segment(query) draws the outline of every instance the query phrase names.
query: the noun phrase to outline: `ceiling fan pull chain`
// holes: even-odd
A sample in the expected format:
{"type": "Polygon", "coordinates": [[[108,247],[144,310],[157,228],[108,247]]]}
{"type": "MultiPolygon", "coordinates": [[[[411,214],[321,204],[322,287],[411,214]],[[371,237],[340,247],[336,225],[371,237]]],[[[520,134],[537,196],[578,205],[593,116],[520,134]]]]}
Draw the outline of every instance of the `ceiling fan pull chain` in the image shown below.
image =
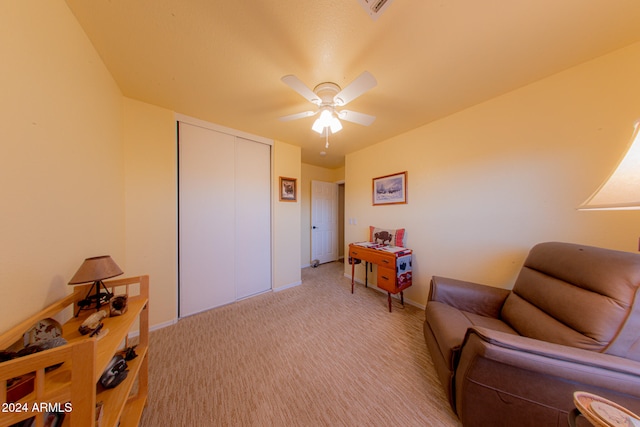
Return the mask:
{"type": "Polygon", "coordinates": [[[329,145],[329,129],[327,128],[325,128],[325,132],[326,140],[325,148],[328,149],[329,145]]]}

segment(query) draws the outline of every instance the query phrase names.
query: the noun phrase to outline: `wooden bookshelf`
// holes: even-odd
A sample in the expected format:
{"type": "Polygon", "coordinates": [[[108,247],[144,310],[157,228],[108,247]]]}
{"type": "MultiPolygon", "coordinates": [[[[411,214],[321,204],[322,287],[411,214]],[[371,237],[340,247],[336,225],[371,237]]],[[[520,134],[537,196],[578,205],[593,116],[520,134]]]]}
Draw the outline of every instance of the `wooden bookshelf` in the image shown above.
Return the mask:
{"type": "MultiPolygon", "coordinates": [[[[149,276],[146,275],[104,282],[115,295],[128,294],[128,310],[122,316],[104,318],[102,333],[95,338],[80,334],[78,328],[86,318],[95,311],[83,311],[77,318],[73,317],[63,325],[63,337],[68,341],[66,345],[0,364],[0,403],[7,403],[6,380],[36,372],[34,391],[14,403],[10,411],[0,412],[0,427],[8,426],[36,415],[36,426],[44,426],[44,412],[30,410],[36,405],[47,404],[63,406],[70,403],[71,411],[66,411],[63,426],[76,427],[95,427],[95,408],[97,402],[103,402],[103,414],[100,427],[137,426],[145,406],[148,392],[148,364],[149,322],[148,318],[149,276]],[[136,358],[127,362],[129,372],[126,379],[115,388],[105,389],[97,382],[114,355],[130,345],[129,335],[136,326],[139,332],[137,337],[136,358]],[[46,373],[44,368],[63,362],[59,368],[46,373]]],[[[88,292],[90,285],[76,287],[73,294],[60,300],[27,319],[0,336],[0,349],[6,348],[18,340],[37,321],[54,316],[66,310],[77,312],[77,304],[88,292]]]]}

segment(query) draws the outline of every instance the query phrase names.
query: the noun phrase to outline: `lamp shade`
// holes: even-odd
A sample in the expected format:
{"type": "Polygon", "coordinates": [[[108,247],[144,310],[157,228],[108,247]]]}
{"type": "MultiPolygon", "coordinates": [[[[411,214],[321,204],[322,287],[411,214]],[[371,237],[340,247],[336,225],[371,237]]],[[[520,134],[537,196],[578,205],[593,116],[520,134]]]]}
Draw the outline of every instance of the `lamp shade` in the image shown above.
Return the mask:
{"type": "Polygon", "coordinates": [[[109,255],[86,258],[69,283],[69,285],[73,285],[99,281],[117,276],[124,273],[109,255]]]}
{"type": "Polygon", "coordinates": [[[635,210],[640,209],[640,136],[639,132],[640,124],[640,120],[636,121],[631,142],[624,156],[608,179],[598,188],[596,192],[583,203],[578,209],[581,210],[635,210]]]}

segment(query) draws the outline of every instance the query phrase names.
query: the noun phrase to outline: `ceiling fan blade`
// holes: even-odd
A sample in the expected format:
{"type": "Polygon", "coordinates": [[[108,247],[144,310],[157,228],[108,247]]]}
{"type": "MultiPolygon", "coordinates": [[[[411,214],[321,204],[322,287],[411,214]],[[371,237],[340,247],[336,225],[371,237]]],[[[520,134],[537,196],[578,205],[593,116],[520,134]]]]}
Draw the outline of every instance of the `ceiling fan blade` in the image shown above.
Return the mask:
{"type": "Polygon", "coordinates": [[[318,113],[316,112],[318,111],[304,111],[306,112],[297,113],[285,116],[279,118],[280,121],[289,121],[298,119],[312,116],[318,113]]]}
{"type": "Polygon", "coordinates": [[[334,97],[334,101],[339,107],[347,104],[364,93],[377,85],[377,81],[373,75],[367,71],[365,71],[334,97]]]}
{"type": "Polygon", "coordinates": [[[286,84],[298,93],[303,97],[314,104],[319,105],[321,102],[320,98],[299,79],[293,75],[287,75],[281,78],[282,82],[286,84]]]}
{"type": "Polygon", "coordinates": [[[349,110],[342,110],[338,113],[338,117],[343,120],[359,124],[365,126],[369,126],[375,121],[376,117],[374,116],[349,110]]]}

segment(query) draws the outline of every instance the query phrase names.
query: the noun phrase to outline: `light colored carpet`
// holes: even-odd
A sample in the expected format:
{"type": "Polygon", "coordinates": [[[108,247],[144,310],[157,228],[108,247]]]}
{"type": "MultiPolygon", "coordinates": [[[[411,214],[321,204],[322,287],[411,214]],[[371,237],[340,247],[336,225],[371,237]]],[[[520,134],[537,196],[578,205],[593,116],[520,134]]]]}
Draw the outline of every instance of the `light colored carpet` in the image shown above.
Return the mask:
{"type": "Polygon", "coordinates": [[[343,264],[335,262],[302,271],[303,285],[279,292],[268,293],[180,320],[177,324],[151,333],[149,401],[141,422],[144,427],[224,426],[459,426],[457,419],[450,409],[436,376],[422,334],[423,310],[394,301],[393,313],[387,312],[387,295],[357,284],[354,296],[350,292],[350,280],[343,276],[343,264]]]}

